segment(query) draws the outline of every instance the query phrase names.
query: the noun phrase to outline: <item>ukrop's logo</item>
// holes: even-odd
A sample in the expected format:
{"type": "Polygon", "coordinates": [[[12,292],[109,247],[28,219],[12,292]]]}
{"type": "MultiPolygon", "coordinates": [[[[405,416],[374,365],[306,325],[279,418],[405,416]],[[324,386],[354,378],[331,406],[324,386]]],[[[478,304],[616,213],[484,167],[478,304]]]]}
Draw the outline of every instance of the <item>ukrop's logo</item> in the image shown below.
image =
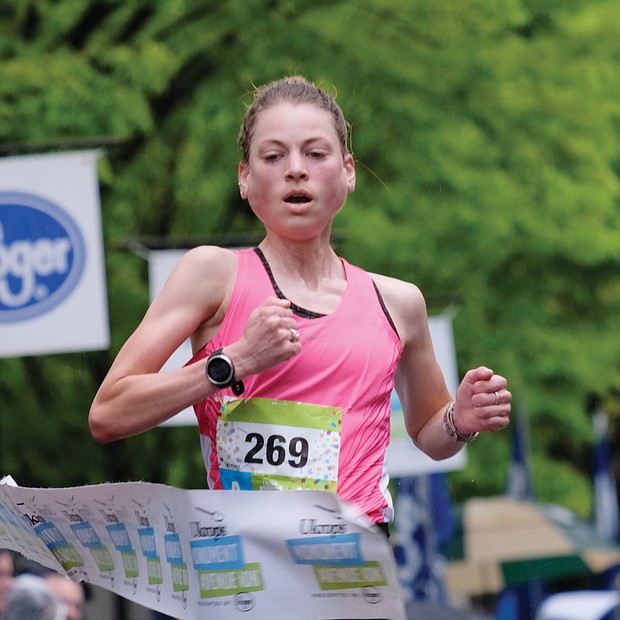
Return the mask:
{"type": "Polygon", "coordinates": [[[73,290],[82,276],[85,262],[85,246],[81,232],[71,217],[58,206],[41,197],[26,193],[0,192],[0,323],[23,321],[42,315],[62,302],[73,290]]]}

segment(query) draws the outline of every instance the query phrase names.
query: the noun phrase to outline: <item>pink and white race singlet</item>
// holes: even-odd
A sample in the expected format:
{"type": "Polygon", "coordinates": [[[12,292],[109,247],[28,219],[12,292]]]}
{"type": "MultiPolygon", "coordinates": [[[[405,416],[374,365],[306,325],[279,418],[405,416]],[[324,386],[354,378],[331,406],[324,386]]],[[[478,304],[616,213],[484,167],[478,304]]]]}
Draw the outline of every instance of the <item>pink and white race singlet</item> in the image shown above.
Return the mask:
{"type": "MultiPolygon", "coordinates": [[[[320,489],[334,492],[376,522],[391,521],[393,511],[384,459],[390,436],[390,400],[396,367],[402,351],[401,343],[368,273],[343,261],[348,286],[338,308],[332,314],[320,315],[293,306],[303,349],[298,356],[259,374],[243,378],[244,394],[238,398],[228,389],[195,405],[209,486],[216,489],[320,489]]],[[[233,294],[222,325],[212,340],[194,356],[193,361],[206,357],[214,350],[236,341],[241,337],[250,313],[274,292],[281,296],[265,259],[258,249],[237,250],[238,268],[233,294]]]]}

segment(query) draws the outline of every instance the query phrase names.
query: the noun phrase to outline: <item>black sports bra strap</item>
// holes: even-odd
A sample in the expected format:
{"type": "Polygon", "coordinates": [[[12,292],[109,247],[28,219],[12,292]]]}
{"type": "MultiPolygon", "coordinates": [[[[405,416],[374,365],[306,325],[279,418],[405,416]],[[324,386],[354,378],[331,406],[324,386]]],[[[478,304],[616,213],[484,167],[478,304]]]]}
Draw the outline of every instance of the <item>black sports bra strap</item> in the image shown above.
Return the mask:
{"type": "MultiPolygon", "coordinates": [[[[260,259],[270,280],[276,296],[281,299],[287,299],[282,292],[274,278],[271,268],[262,250],[258,247],[253,247],[254,251],[260,259]]],[[[306,318],[313,319],[323,317],[327,315],[308,310],[290,302],[293,313],[302,318],[306,318]]],[[[376,294],[381,307],[388,321],[396,334],[398,334],[394,323],[386,307],[377,285],[373,282],[376,294]]]]}

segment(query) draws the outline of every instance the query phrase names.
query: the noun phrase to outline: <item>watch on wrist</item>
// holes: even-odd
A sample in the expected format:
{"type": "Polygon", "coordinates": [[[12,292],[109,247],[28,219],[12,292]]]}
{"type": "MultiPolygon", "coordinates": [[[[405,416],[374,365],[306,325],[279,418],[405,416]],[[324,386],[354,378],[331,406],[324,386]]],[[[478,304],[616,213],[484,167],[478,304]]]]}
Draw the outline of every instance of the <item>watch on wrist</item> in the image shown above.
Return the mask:
{"type": "Polygon", "coordinates": [[[209,381],[214,385],[221,389],[230,387],[235,395],[241,395],[244,391],[243,382],[235,380],[235,370],[233,362],[228,356],[223,353],[223,348],[220,348],[209,355],[205,369],[206,375],[209,381]]]}
{"type": "Polygon", "coordinates": [[[456,428],[454,421],[454,412],[455,404],[453,401],[446,409],[443,416],[443,427],[448,436],[458,442],[469,443],[473,441],[479,434],[478,432],[474,432],[467,435],[460,433],[456,428]]]}

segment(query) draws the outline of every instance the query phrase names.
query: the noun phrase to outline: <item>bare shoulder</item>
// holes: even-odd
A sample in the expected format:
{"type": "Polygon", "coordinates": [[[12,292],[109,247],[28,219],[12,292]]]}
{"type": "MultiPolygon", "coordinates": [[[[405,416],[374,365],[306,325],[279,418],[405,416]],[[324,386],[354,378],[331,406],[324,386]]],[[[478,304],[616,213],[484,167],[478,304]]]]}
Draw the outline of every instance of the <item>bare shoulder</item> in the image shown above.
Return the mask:
{"type": "Polygon", "coordinates": [[[233,251],[216,246],[200,246],[189,250],[183,255],[174,271],[183,275],[187,274],[191,276],[202,274],[208,277],[228,279],[231,275],[236,270],[237,260],[233,251]]]}
{"type": "Polygon", "coordinates": [[[184,254],[149,307],[142,321],[124,346],[115,363],[118,368],[141,368],[144,372],[158,370],[180,344],[198,333],[201,338],[208,337],[209,329],[215,329],[225,309],[236,276],[237,257],[233,252],[217,247],[205,246],[193,249],[184,254]]]}
{"type": "Polygon", "coordinates": [[[423,294],[415,284],[388,276],[372,273],[371,275],[378,289],[390,315],[404,344],[418,337],[420,329],[424,330],[428,321],[426,304],[423,294]]]}
{"type": "Polygon", "coordinates": [[[199,246],[185,253],[173,270],[153,305],[155,309],[159,307],[174,306],[177,310],[185,308],[191,312],[194,322],[200,316],[200,322],[216,312],[226,298],[233,286],[237,267],[237,257],[233,251],[215,246],[199,246]]]}
{"type": "Polygon", "coordinates": [[[212,337],[223,320],[233,291],[238,265],[238,257],[233,251],[215,246],[201,246],[187,252],[171,277],[176,278],[167,299],[176,303],[174,300],[183,299],[187,315],[180,318],[192,327],[190,337],[195,351],[212,337]]]}
{"type": "Polygon", "coordinates": [[[426,305],[425,300],[421,291],[415,284],[384,275],[372,273],[371,276],[378,288],[389,310],[399,314],[406,313],[411,317],[411,313],[416,314],[420,312],[426,313],[426,305]]]}

